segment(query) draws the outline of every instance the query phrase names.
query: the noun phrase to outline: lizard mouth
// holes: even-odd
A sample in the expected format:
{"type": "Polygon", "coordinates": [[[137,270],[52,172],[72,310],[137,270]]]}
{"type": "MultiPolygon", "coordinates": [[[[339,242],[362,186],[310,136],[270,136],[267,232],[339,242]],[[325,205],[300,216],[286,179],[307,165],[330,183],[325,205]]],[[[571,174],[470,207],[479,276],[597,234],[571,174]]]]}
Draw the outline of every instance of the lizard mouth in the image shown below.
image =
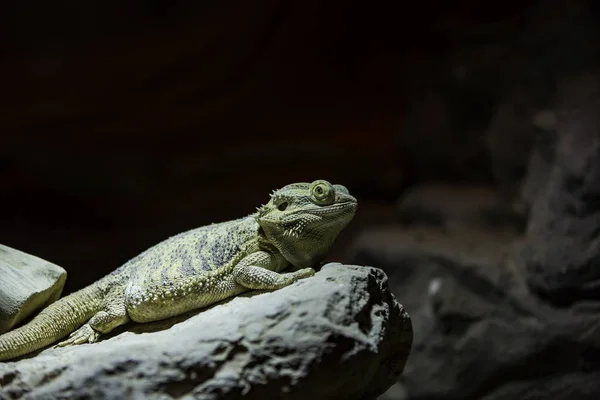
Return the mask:
{"type": "Polygon", "coordinates": [[[341,221],[351,219],[355,212],[357,205],[355,202],[347,201],[348,202],[338,203],[326,206],[316,207],[297,211],[289,214],[283,222],[282,227],[284,231],[284,235],[296,237],[300,237],[305,229],[311,226],[316,227],[328,225],[329,215],[339,215],[332,219],[341,221]],[[341,217],[345,215],[349,218],[341,217]]]}
{"type": "Polygon", "coordinates": [[[350,201],[345,201],[347,202],[342,202],[329,205],[300,210],[290,213],[290,215],[305,213],[310,213],[315,215],[324,214],[329,214],[334,213],[338,211],[350,209],[356,209],[357,203],[350,201]]]}
{"type": "Polygon", "coordinates": [[[307,225],[318,226],[326,225],[330,220],[333,221],[339,218],[340,222],[352,219],[357,209],[357,202],[349,200],[328,205],[318,206],[290,211],[280,219],[265,217],[259,217],[258,220],[263,229],[269,226],[276,226],[283,230],[285,235],[297,237],[306,229],[307,225]]]}

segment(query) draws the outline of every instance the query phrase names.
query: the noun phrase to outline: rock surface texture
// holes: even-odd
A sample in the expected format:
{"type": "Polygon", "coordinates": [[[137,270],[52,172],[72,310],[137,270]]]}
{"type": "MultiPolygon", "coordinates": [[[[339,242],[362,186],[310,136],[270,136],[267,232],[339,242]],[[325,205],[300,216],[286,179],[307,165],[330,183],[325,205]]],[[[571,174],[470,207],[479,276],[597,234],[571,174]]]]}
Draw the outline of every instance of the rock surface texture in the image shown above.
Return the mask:
{"type": "Polygon", "coordinates": [[[66,278],[66,272],[63,268],[40,258],[0,244],[0,334],[9,330],[21,322],[33,313],[58,299],[62,292],[66,278]]]}
{"type": "Polygon", "coordinates": [[[98,344],[59,349],[49,349],[34,357],[0,365],[0,398],[26,398],[81,399],[124,398],[173,399],[177,398],[218,399],[261,399],[274,398],[297,399],[374,399],[392,385],[403,370],[412,342],[412,326],[408,314],[387,289],[387,277],[380,269],[328,263],[315,276],[278,291],[241,296],[192,316],[145,325],[129,325],[129,331],[118,333],[98,344]]]}

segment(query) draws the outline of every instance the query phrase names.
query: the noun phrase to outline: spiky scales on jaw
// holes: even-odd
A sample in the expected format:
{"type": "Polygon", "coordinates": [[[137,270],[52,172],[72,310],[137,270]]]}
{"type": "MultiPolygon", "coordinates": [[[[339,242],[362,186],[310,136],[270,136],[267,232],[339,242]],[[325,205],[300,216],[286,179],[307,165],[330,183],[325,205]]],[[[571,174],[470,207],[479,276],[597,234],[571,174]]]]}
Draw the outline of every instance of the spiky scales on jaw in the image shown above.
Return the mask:
{"type": "Polygon", "coordinates": [[[279,289],[316,272],[310,267],[322,260],[338,235],[352,219],[357,209],[357,202],[343,185],[333,185],[323,179],[309,183],[293,183],[273,192],[268,203],[258,208],[256,213],[240,219],[204,226],[176,235],[152,247],[123,265],[112,273],[87,287],[55,302],[41,312],[28,324],[0,336],[0,360],[8,360],[47,346],[71,333],[70,337],[58,345],[63,346],[96,341],[100,336],[129,321],[142,322],[156,321],[209,305],[252,289],[279,289]],[[293,272],[279,273],[292,265],[293,272]]]}
{"type": "Polygon", "coordinates": [[[341,231],[352,219],[356,210],[357,202],[343,185],[333,185],[324,180],[318,180],[311,183],[297,183],[288,185],[272,193],[270,201],[258,211],[257,219],[269,241],[274,244],[284,257],[292,264],[297,267],[307,267],[320,261],[325,255],[341,231]]]}

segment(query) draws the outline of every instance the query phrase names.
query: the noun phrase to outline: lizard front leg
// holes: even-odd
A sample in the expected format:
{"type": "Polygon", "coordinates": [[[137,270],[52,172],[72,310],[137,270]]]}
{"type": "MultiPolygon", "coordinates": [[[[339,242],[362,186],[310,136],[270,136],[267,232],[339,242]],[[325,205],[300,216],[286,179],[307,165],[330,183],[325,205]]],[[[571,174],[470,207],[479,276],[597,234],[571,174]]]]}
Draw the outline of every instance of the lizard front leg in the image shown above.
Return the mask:
{"type": "Polygon", "coordinates": [[[93,343],[97,341],[101,334],[105,334],[111,331],[115,328],[128,322],[129,320],[125,307],[124,297],[122,295],[114,298],[108,303],[106,309],[98,312],[85,324],[71,334],[68,339],[57,344],[56,347],[62,347],[72,345],[77,345],[85,343],[93,343]]]}
{"type": "Polygon", "coordinates": [[[258,252],[252,254],[241,261],[234,267],[233,276],[236,283],[246,288],[254,290],[273,290],[282,288],[291,284],[301,279],[315,275],[315,270],[311,268],[305,268],[286,273],[280,273],[276,272],[280,267],[285,262],[281,256],[274,256],[265,252],[258,252]]]}

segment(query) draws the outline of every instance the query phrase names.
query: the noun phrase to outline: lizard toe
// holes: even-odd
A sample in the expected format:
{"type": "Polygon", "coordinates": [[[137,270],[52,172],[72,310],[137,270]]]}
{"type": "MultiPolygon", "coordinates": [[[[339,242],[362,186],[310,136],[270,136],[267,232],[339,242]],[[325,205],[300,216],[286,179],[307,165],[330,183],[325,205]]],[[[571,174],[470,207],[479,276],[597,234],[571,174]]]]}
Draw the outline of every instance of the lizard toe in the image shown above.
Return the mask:
{"type": "Polygon", "coordinates": [[[81,344],[86,343],[93,343],[97,341],[99,337],[99,333],[94,330],[89,324],[85,324],[76,331],[72,333],[67,340],[58,343],[55,347],[62,347],[81,344]]]}

